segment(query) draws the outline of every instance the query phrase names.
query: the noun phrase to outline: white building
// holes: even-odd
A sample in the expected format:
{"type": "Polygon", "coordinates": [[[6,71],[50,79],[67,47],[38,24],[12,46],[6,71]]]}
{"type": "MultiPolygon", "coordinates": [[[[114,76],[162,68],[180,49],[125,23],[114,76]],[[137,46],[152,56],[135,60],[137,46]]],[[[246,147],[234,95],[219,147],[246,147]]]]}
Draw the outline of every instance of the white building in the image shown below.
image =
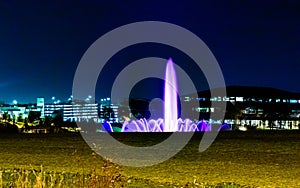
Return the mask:
{"type": "Polygon", "coordinates": [[[77,122],[84,121],[92,120],[97,121],[98,115],[98,104],[96,103],[86,103],[80,104],[76,103],[71,103],[67,104],[46,104],[44,108],[44,115],[47,116],[53,116],[53,112],[61,110],[62,112],[63,118],[63,122],[69,120],[73,122],[77,122]]]}

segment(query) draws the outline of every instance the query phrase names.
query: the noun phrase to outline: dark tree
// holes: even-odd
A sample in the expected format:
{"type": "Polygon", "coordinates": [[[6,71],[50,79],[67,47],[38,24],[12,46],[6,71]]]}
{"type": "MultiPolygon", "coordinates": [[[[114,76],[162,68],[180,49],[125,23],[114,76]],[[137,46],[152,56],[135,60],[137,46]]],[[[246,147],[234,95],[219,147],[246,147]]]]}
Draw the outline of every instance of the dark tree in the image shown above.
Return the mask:
{"type": "Polygon", "coordinates": [[[17,116],[13,115],[13,119],[12,120],[14,125],[16,122],[16,117],[17,116]]]}
{"type": "Polygon", "coordinates": [[[24,124],[25,130],[28,130],[29,129],[28,122],[28,118],[25,118],[24,120],[24,124]]]}
{"type": "Polygon", "coordinates": [[[46,127],[50,127],[52,122],[53,122],[53,118],[50,116],[46,116],[44,120],[44,124],[46,127]]]}
{"type": "Polygon", "coordinates": [[[3,117],[4,122],[8,122],[7,121],[9,117],[9,116],[8,112],[4,112],[3,117]]]}
{"type": "Polygon", "coordinates": [[[61,126],[63,123],[63,110],[55,110],[52,115],[53,119],[53,122],[55,126],[61,126]]]}
{"type": "Polygon", "coordinates": [[[130,99],[129,103],[131,111],[131,112],[135,118],[139,119],[143,118],[148,119],[151,115],[151,114],[149,110],[149,101],[145,99],[130,99]]]}
{"type": "Polygon", "coordinates": [[[18,116],[17,121],[18,122],[23,122],[23,114],[21,112],[18,116]]]}
{"type": "Polygon", "coordinates": [[[28,120],[31,124],[32,123],[35,121],[40,119],[41,113],[40,111],[30,111],[28,116],[28,120]]]}
{"type": "Polygon", "coordinates": [[[118,113],[119,117],[129,117],[131,112],[130,113],[130,109],[129,106],[128,101],[124,101],[119,107],[118,109],[118,113]]]}
{"type": "Polygon", "coordinates": [[[111,106],[106,105],[108,106],[103,106],[102,109],[102,111],[100,111],[100,117],[106,120],[107,121],[109,121],[111,117],[112,119],[114,116],[114,112],[112,108],[111,107],[111,106]]]}

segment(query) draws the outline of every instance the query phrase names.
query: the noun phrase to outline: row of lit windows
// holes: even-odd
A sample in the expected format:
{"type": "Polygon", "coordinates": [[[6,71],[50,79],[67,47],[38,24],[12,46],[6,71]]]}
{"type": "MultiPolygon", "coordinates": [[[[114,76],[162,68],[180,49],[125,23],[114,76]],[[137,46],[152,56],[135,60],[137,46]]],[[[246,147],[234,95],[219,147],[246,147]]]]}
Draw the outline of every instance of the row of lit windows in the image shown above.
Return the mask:
{"type": "MultiPolygon", "coordinates": [[[[292,99],[259,99],[253,98],[235,97],[213,97],[209,99],[209,101],[213,101],[222,102],[220,101],[229,102],[264,102],[274,102],[278,103],[280,102],[285,103],[289,103],[300,104],[300,100],[292,99]]],[[[201,101],[208,101],[208,99],[203,97],[198,97],[200,98],[196,98],[196,100],[201,101]]],[[[194,98],[188,97],[184,97],[184,101],[187,102],[191,101],[194,98]]]]}
{"type": "Polygon", "coordinates": [[[87,116],[85,115],[93,116],[97,117],[99,115],[96,113],[83,113],[75,114],[77,113],[73,114],[64,114],[64,117],[73,116],[78,116],[76,117],[81,116],[87,116]]]}
{"type": "Polygon", "coordinates": [[[91,104],[87,103],[88,104],[46,104],[45,107],[49,107],[47,108],[54,107],[58,108],[73,107],[80,107],[84,106],[82,107],[91,106],[98,106],[98,104],[96,103],[91,104]]]}

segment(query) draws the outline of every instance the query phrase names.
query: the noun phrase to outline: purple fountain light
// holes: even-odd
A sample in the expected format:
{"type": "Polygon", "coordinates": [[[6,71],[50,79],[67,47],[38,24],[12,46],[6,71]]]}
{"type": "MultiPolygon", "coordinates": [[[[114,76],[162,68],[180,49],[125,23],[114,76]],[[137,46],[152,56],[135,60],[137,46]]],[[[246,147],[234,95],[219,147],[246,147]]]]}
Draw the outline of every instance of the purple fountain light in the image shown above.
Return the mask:
{"type": "MultiPolygon", "coordinates": [[[[208,124],[208,123],[204,121],[200,121],[196,123],[193,122],[189,119],[182,120],[181,118],[178,118],[177,99],[177,85],[176,72],[171,57],[167,62],[165,75],[164,98],[164,119],[150,120],[142,119],[129,121],[126,121],[123,123],[121,132],[189,132],[208,131],[212,131],[212,124],[208,124]]],[[[110,123],[106,122],[102,124],[104,128],[107,132],[113,132],[113,129],[110,123]]]]}
{"type": "Polygon", "coordinates": [[[178,118],[177,103],[177,84],[176,73],[174,68],[172,59],[170,58],[167,63],[165,75],[164,95],[164,131],[167,132],[172,132],[177,131],[176,128],[176,122],[178,118]]]}

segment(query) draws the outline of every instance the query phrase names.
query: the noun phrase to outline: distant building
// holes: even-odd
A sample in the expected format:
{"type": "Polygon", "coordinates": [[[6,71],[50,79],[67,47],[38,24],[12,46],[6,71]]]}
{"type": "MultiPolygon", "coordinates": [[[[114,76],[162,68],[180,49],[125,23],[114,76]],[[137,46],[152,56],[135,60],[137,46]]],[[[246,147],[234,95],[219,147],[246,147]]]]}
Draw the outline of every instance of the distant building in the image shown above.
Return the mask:
{"type": "Polygon", "coordinates": [[[98,114],[98,104],[96,103],[66,103],[64,104],[46,104],[45,106],[45,110],[44,112],[45,116],[51,116],[56,112],[54,111],[62,110],[63,120],[66,121],[76,122],[93,120],[93,121],[97,122],[98,114]]]}
{"type": "Polygon", "coordinates": [[[44,105],[45,107],[44,98],[42,97],[38,97],[37,100],[37,106],[36,104],[37,108],[38,109],[41,111],[41,118],[44,118],[44,105]]]}
{"type": "Polygon", "coordinates": [[[20,116],[23,118],[21,119],[27,118],[29,113],[29,110],[24,107],[20,107],[13,105],[9,105],[7,106],[1,106],[0,109],[0,117],[3,118],[3,115],[6,111],[8,114],[10,119],[17,118],[20,116]]]}
{"type": "MultiPolygon", "coordinates": [[[[270,88],[250,87],[234,87],[226,87],[227,96],[211,96],[210,90],[199,92],[197,97],[193,97],[188,95],[181,97],[181,117],[186,118],[195,117],[191,121],[205,120],[214,124],[221,124],[225,123],[240,127],[255,127],[265,129],[299,129],[300,121],[300,94],[270,88]],[[225,119],[210,119],[210,114],[221,111],[225,112],[225,119]],[[222,109],[220,104],[227,104],[227,109],[222,109]],[[196,100],[200,105],[194,106],[196,100]],[[217,105],[211,106],[212,102],[217,105]]],[[[41,118],[49,116],[53,117],[60,113],[64,121],[78,122],[85,121],[93,121],[97,123],[102,123],[105,121],[112,123],[119,123],[123,122],[119,115],[129,121],[132,114],[135,118],[139,113],[146,117],[149,107],[150,102],[144,100],[138,101],[131,105],[131,109],[127,106],[112,104],[110,98],[102,98],[99,103],[92,103],[92,95],[83,101],[74,101],[72,95],[68,100],[68,102],[62,103],[58,100],[52,97],[52,103],[45,104],[45,99],[42,97],[38,97],[35,104],[21,105],[17,103],[11,105],[3,104],[0,105],[0,118],[3,118],[3,114],[7,113],[10,119],[21,117],[23,119],[28,118],[30,111],[37,111],[41,112],[41,118]]]]}
{"type": "MultiPolygon", "coordinates": [[[[196,100],[200,102],[200,107],[191,107],[191,113],[197,112],[200,113],[199,119],[209,119],[209,114],[223,109],[218,109],[218,104],[225,103],[227,104],[227,108],[225,112],[225,118],[224,123],[233,124],[240,126],[253,126],[264,129],[270,128],[271,129],[298,129],[300,124],[300,94],[270,88],[252,87],[243,87],[233,86],[226,88],[227,92],[227,96],[218,96],[210,97],[210,91],[199,92],[197,98],[193,98],[189,96],[182,97],[183,104],[188,106],[191,101],[196,100]],[[211,102],[216,102],[216,106],[214,109],[211,105],[211,102]]],[[[210,120],[211,122],[222,123],[220,120],[210,120]]]]}
{"type": "Polygon", "coordinates": [[[118,110],[119,107],[117,105],[109,104],[99,104],[99,114],[100,122],[103,123],[105,121],[109,121],[111,123],[119,123],[118,110]]]}

